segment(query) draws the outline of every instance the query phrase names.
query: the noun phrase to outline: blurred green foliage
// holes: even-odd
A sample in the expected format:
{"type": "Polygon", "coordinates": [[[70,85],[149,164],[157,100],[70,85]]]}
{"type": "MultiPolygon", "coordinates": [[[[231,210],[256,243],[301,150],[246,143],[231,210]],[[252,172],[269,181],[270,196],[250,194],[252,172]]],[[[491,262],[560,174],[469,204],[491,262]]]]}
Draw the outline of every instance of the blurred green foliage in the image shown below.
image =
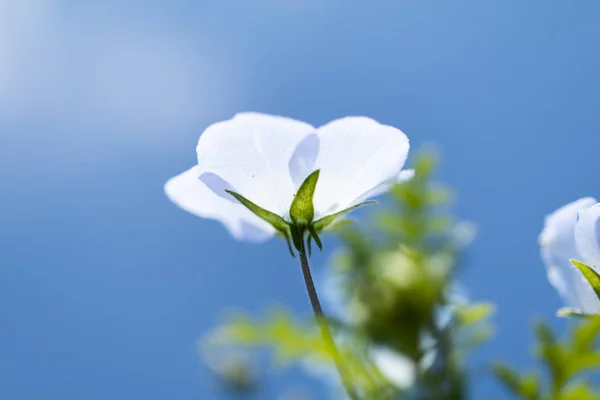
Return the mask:
{"type": "Polygon", "coordinates": [[[561,341],[556,338],[548,326],[542,322],[538,322],[535,327],[537,341],[536,354],[547,372],[544,377],[540,372],[519,373],[505,364],[495,364],[492,368],[494,373],[510,393],[520,399],[533,400],[600,400],[600,393],[592,387],[587,372],[600,366],[600,352],[596,348],[596,341],[600,331],[600,319],[596,318],[581,320],[571,328],[569,337],[565,340],[561,341]]]}
{"type": "MultiPolygon", "coordinates": [[[[341,310],[329,321],[342,356],[353,383],[363,399],[376,400],[417,399],[453,400],[467,398],[467,374],[465,360],[469,352],[488,339],[492,332],[488,319],[494,308],[488,303],[472,303],[458,287],[456,275],[463,247],[470,242],[474,234],[471,224],[456,221],[447,209],[453,194],[445,187],[432,183],[437,158],[433,152],[422,152],[414,161],[415,176],[412,180],[393,186],[387,199],[377,210],[369,223],[350,223],[346,220],[336,223],[335,231],[342,240],[342,246],[333,255],[329,268],[328,292],[333,294],[333,302],[341,305],[341,310]],[[402,361],[381,363],[375,355],[382,350],[402,361]]],[[[320,375],[331,381],[335,399],[344,397],[334,372],[331,351],[325,347],[312,318],[295,318],[291,312],[279,309],[263,320],[254,320],[246,316],[236,316],[208,337],[209,341],[229,342],[233,346],[271,348],[276,365],[284,366],[298,361],[309,368],[328,368],[333,373],[320,375]]]]}

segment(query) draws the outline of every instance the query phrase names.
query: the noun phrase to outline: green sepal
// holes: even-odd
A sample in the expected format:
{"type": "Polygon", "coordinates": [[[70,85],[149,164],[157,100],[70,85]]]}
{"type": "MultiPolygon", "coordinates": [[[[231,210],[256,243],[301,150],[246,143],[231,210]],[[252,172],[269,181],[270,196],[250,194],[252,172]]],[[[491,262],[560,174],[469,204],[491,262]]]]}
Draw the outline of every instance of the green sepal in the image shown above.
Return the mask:
{"type": "Polygon", "coordinates": [[[276,230],[278,234],[284,238],[287,244],[290,254],[295,258],[296,256],[293,250],[290,235],[290,227],[282,217],[259,206],[238,193],[228,190],[225,191],[233,196],[244,206],[260,218],[268,223],[276,230]]]}
{"type": "Polygon", "coordinates": [[[571,262],[582,274],[591,286],[595,293],[600,300],[600,276],[594,269],[583,263],[579,261],[571,259],[571,262]]]}
{"type": "Polygon", "coordinates": [[[236,198],[239,202],[251,211],[260,218],[264,220],[274,227],[277,231],[282,232],[286,232],[288,229],[288,225],[282,217],[259,206],[237,193],[229,190],[225,191],[230,194],[236,198]]]}
{"type": "Polygon", "coordinates": [[[371,204],[375,204],[379,203],[375,200],[370,200],[355,205],[333,214],[324,217],[314,222],[313,226],[316,232],[321,232],[334,222],[337,218],[341,217],[350,212],[356,209],[365,205],[371,204]]]}
{"type": "Polygon", "coordinates": [[[303,252],[304,228],[296,225],[292,225],[291,227],[291,231],[292,241],[294,245],[298,252],[303,252]]]}
{"type": "Polygon", "coordinates": [[[286,232],[280,232],[284,238],[287,244],[288,249],[290,253],[293,258],[296,258],[296,256],[293,250],[291,241],[289,231],[284,231],[286,232]]]}
{"type": "Polygon", "coordinates": [[[322,243],[313,225],[309,223],[308,227],[309,235],[310,233],[308,240],[310,243],[310,239],[313,238],[314,238],[315,242],[321,251],[323,251],[323,248],[322,243]]]}
{"type": "Polygon", "coordinates": [[[316,170],[306,178],[298,190],[291,204],[289,213],[292,221],[297,224],[299,223],[310,224],[314,217],[314,211],[313,198],[320,172],[320,170],[316,170]]]}
{"type": "Polygon", "coordinates": [[[307,239],[307,245],[308,257],[310,258],[312,254],[312,246],[311,244],[312,240],[312,236],[309,235],[307,239]]]}
{"type": "Polygon", "coordinates": [[[557,318],[558,317],[573,317],[586,319],[595,318],[600,318],[600,315],[584,313],[584,312],[578,309],[568,307],[564,307],[559,309],[556,313],[557,318]]]}

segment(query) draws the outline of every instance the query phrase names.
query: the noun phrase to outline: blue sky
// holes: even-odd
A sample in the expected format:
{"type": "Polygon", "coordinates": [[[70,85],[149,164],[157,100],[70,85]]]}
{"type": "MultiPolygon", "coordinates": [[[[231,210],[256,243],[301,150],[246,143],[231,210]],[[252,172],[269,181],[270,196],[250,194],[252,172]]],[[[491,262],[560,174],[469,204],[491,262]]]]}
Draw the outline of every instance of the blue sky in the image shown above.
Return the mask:
{"type": "MultiPolygon", "coordinates": [[[[600,196],[596,170],[592,164],[600,147],[600,123],[598,119],[600,4],[596,0],[560,1],[357,1],[311,0],[138,1],[0,0],[0,227],[0,397],[15,399],[105,399],[224,398],[196,357],[195,340],[219,321],[222,309],[233,308],[259,313],[274,304],[285,304],[302,314],[310,312],[298,271],[280,242],[256,246],[234,242],[218,223],[194,218],[169,203],[162,191],[163,181],[193,165],[196,140],[206,126],[240,111],[259,111],[299,118],[315,125],[346,115],[366,115],[403,129],[415,147],[434,141],[444,154],[441,178],[458,191],[457,214],[478,224],[480,234],[471,248],[462,280],[473,298],[497,302],[497,337],[474,358],[476,367],[486,358],[498,357],[522,367],[530,366],[531,320],[536,315],[550,319],[556,328],[564,331],[566,322],[552,317],[560,301],[546,280],[536,244],[545,214],[567,202],[586,195],[600,196]]],[[[289,384],[316,390],[307,378],[291,372],[269,382],[266,398],[272,398],[289,384]]],[[[498,387],[478,369],[475,398],[497,392],[498,387]]],[[[317,270],[325,264],[328,252],[316,260],[317,270]]]]}

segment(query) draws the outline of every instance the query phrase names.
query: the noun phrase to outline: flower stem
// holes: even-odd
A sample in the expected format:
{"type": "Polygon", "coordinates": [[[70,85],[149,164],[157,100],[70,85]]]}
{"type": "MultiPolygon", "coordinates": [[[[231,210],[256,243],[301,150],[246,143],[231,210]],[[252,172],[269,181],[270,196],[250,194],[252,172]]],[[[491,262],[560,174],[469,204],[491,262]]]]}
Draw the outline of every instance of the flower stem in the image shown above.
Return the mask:
{"type": "Polygon", "coordinates": [[[354,388],[349,380],[349,377],[345,368],[339,351],[335,344],[326,318],[321,306],[317,292],[313,280],[303,239],[302,243],[299,251],[300,261],[308,295],[312,306],[313,311],[323,339],[327,348],[331,352],[343,386],[349,397],[353,400],[360,400],[354,388]]]}

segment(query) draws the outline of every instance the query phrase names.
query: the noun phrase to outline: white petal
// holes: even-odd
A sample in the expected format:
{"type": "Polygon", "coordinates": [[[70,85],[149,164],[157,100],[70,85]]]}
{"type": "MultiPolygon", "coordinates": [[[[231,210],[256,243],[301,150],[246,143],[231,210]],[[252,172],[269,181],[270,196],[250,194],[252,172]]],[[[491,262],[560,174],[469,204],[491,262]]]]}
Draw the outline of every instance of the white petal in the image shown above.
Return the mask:
{"type": "MultiPolygon", "coordinates": [[[[170,179],[165,185],[165,192],[171,201],[187,211],[201,217],[220,221],[236,239],[245,241],[262,242],[273,236],[274,230],[269,224],[256,216],[242,205],[222,196],[218,195],[199,179],[203,173],[200,167],[196,166],[170,179]]],[[[209,175],[208,181],[214,184],[226,184],[209,175]]]]}
{"type": "Polygon", "coordinates": [[[596,200],[592,198],[583,198],[562,207],[547,217],[544,228],[540,236],[541,256],[547,270],[548,279],[560,294],[566,306],[577,308],[590,312],[595,308],[600,307],[600,304],[589,287],[582,279],[581,275],[568,260],[581,258],[575,245],[574,232],[578,212],[595,204],[596,200]]]}
{"type": "Polygon", "coordinates": [[[569,307],[580,310],[585,313],[596,314],[600,313],[600,302],[597,297],[591,286],[575,266],[570,262],[562,268],[554,267],[548,269],[547,273],[548,279],[561,295],[569,307]],[[566,269],[570,269],[569,273],[566,269]]]}
{"type": "Polygon", "coordinates": [[[574,228],[575,243],[581,259],[579,260],[590,266],[600,270],[600,220],[600,203],[593,206],[582,210],[578,213],[578,220],[574,228]]]}
{"type": "Polygon", "coordinates": [[[397,183],[402,183],[411,180],[414,176],[416,172],[412,169],[407,170],[402,170],[395,179],[382,183],[374,188],[364,193],[354,200],[349,206],[351,206],[379,196],[390,190],[393,185],[397,183]]]}
{"type": "Polygon", "coordinates": [[[416,378],[416,367],[410,358],[395,352],[389,349],[379,347],[371,350],[371,356],[375,365],[376,365],[384,377],[397,387],[402,389],[411,386],[414,382],[416,378]]]}
{"type": "Polygon", "coordinates": [[[293,154],[299,143],[308,135],[316,131],[311,125],[288,118],[255,113],[245,113],[237,115],[232,119],[214,124],[207,128],[200,138],[197,146],[198,164],[202,171],[216,174],[235,188],[237,192],[262,207],[281,216],[287,215],[295,190],[289,171],[289,164],[293,154]]]}
{"type": "Polygon", "coordinates": [[[348,117],[328,123],[317,130],[320,142],[319,155],[317,159],[317,166],[321,172],[314,199],[316,216],[327,215],[341,210],[356,203],[358,199],[365,199],[365,195],[384,184],[393,181],[399,174],[406,160],[409,148],[408,138],[399,130],[393,127],[380,124],[374,120],[364,117],[348,117]]]}
{"type": "Polygon", "coordinates": [[[540,243],[542,246],[546,244],[551,244],[558,241],[564,242],[565,241],[570,242],[574,241],[573,230],[577,221],[577,215],[579,211],[592,206],[597,203],[596,199],[591,197],[585,197],[570,203],[560,208],[545,218],[545,224],[544,229],[540,237],[540,243]]]}
{"type": "Polygon", "coordinates": [[[304,181],[316,168],[316,163],[320,145],[318,136],[314,133],[305,137],[297,146],[288,164],[289,173],[295,188],[299,188],[304,181]]]}

